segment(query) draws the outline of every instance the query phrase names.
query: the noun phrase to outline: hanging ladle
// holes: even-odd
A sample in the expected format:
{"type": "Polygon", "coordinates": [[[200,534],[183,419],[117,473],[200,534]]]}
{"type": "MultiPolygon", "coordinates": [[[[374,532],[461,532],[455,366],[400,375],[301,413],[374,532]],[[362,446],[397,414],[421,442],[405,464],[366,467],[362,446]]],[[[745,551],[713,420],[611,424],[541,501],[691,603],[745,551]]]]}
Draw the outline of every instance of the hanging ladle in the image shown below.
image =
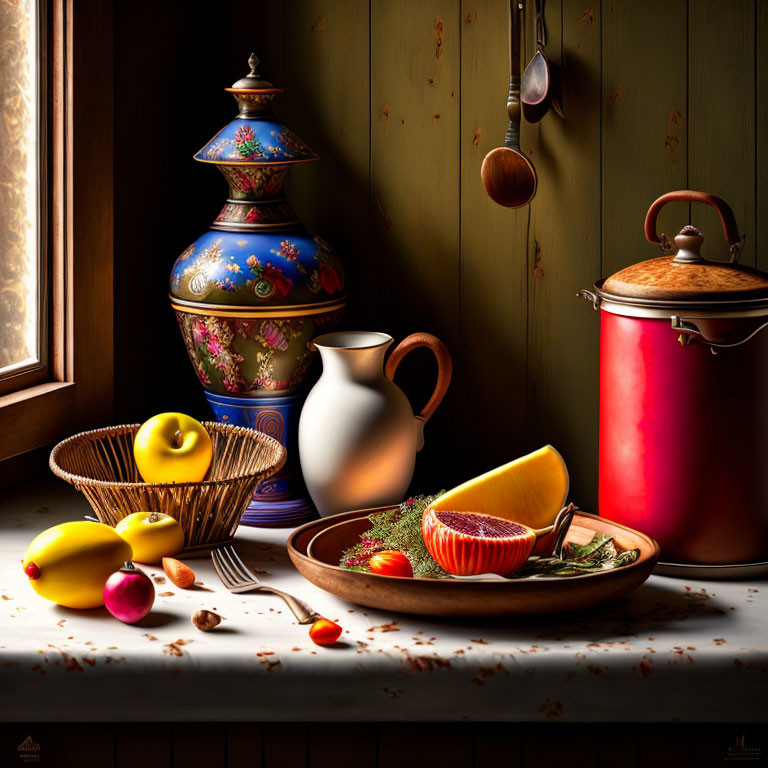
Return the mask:
{"type": "Polygon", "coordinates": [[[523,115],[528,122],[535,123],[541,120],[549,110],[552,105],[551,98],[551,80],[549,64],[544,49],[546,42],[546,33],[544,25],[543,12],[544,0],[536,0],[536,52],[523,73],[521,85],[521,98],[523,115]]]}
{"type": "Polygon", "coordinates": [[[510,87],[507,108],[509,123],[503,147],[492,150],[485,156],[481,169],[481,178],[486,192],[491,199],[498,204],[507,207],[521,207],[530,202],[536,194],[537,178],[533,164],[520,149],[519,140],[521,111],[520,96],[520,12],[523,6],[521,0],[511,0],[510,5],[510,87]]]}

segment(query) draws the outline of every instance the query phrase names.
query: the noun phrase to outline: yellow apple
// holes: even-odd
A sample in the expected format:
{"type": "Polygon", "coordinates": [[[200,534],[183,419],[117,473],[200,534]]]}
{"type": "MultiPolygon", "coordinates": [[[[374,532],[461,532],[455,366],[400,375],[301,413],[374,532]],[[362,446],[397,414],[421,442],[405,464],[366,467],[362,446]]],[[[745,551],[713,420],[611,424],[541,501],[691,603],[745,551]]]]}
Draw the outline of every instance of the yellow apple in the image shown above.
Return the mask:
{"type": "Polygon", "coordinates": [[[134,443],[134,456],[138,470],[145,482],[152,483],[181,483],[203,481],[208,470],[212,459],[212,444],[210,436],[202,424],[195,419],[180,413],[170,412],[156,415],[144,423],[137,432],[134,443]]]}
{"type": "Polygon", "coordinates": [[[178,521],[168,514],[144,511],[140,511],[129,515],[119,521],[115,528],[116,532],[133,548],[133,560],[138,562],[151,564],[161,562],[163,557],[170,557],[176,554],[184,547],[184,536],[182,528],[178,521]]]}

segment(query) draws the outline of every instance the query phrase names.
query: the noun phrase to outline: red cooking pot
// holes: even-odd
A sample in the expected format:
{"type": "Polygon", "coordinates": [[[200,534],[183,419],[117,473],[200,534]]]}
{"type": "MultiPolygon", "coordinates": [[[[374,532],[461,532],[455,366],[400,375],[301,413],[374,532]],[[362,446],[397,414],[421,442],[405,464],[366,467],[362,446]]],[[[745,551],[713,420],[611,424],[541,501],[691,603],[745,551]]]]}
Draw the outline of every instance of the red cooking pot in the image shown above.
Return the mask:
{"type": "Polygon", "coordinates": [[[737,264],[743,244],[731,208],[717,196],[683,189],[661,196],[649,209],[644,225],[648,241],[661,244],[664,255],[629,267],[596,282],[593,291],[580,291],[601,313],[599,464],[599,514],[652,535],[660,544],[664,561],[700,564],[736,564],[768,559],[768,330],[768,274],[737,264]],[[704,237],[692,226],[683,227],[671,246],[667,237],[656,233],[656,218],[663,205],[672,200],[706,203],[719,212],[730,252],[730,262],[705,260],[699,253],[704,237]]]}

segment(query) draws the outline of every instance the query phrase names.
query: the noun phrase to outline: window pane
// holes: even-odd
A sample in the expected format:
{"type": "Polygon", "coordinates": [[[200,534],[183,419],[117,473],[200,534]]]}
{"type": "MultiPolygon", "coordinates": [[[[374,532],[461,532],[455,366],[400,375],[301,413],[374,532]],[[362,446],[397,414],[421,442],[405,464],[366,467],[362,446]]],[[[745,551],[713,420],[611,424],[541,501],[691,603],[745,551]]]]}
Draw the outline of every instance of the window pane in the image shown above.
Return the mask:
{"type": "Polygon", "coordinates": [[[41,357],[40,254],[40,179],[40,150],[38,0],[0,0],[0,377],[39,362],[41,357]]]}

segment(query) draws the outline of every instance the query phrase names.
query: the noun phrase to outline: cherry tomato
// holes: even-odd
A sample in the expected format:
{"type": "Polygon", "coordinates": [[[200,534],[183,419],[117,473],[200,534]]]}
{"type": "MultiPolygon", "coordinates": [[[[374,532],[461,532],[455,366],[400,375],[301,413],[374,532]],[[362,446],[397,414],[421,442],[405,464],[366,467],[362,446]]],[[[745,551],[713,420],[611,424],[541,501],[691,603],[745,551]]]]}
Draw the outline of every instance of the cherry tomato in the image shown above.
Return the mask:
{"type": "Polygon", "coordinates": [[[342,631],[341,626],[327,619],[321,618],[314,622],[309,631],[309,635],[313,642],[319,645],[332,645],[337,641],[342,631]]]}
{"type": "Polygon", "coordinates": [[[386,550],[375,553],[369,560],[369,568],[370,572],[382,575],[405,577],[413,577],[413,571],[412,566],[408,558],[402,552],[395,550],[386,550]]]}

